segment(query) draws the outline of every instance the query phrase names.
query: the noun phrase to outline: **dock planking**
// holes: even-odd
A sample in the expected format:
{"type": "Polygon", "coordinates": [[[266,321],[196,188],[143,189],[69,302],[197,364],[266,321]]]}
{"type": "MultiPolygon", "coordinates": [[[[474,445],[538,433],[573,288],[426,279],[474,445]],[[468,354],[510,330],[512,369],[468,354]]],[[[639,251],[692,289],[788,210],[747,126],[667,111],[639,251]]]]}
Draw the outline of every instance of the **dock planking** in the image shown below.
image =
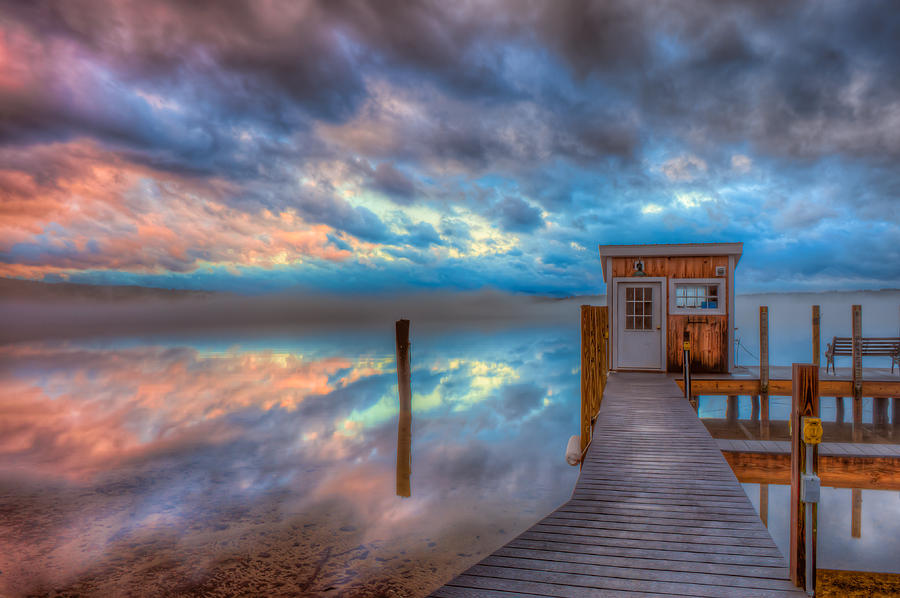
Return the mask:
{"type": "Polygon", "coordinates": [[[571,498],[551,514],[431,595],[444,598],[499,597],[522,595],[571,597],[638,596],[774,597],[806,595],[790,583],[787,565],[713,439],[671,379],[663,374],[619,373],[609,375],[591,443],[571,498]]]}

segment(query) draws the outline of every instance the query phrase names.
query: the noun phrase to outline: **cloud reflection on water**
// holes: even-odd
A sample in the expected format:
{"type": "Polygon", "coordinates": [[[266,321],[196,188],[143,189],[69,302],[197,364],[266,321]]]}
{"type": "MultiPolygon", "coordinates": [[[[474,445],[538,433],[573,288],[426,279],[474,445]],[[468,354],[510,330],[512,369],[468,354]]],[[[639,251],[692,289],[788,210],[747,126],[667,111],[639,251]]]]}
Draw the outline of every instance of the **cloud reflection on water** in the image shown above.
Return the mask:
{"type": "MultiPolygon", "coordinates": [[[[351,575],[324,567],[324,580],[345,588],[379,575],[376,571],[403,550],[424,551],[448,545],[471,546],[471,536],[462,544],[457,537],[463,529],[484,529],[474,547],[486,550],[567,497],[576,473],[563,464],[562,447],[577,423],[576,331],[520,330],[503,334],[460,333],[413,336],[413,498],[395,497],[397,389],[391,336],[293,344],[255,340],[247,344],[104,342],[17,344],[0,348],[0,510],[13,515],[2,520],[3,591],[14,595],[66,586],[97,594],[137,583],[175,592],[171,583],[207,583],[233,565],[235,550],[246,560],[263,553],[293,560],[305,572],[328,545],[337,554],[344,535],[373,555],[354,563],[351,575]],[[290,529],[308,526],[320,534],[298,544],[290,529]],[[166,580],[140,571],[162,559],[166,580]],[[118,562],[128,574],[111,570],[118,562]]],[[[417,584],[437,583],[442,572],[425,572],[417,584]]],[[[416,563],[435,563],[448,556],[419,557],[416,563]]],[[[256,576],[249,560],[240,575],[256,576]]]]}

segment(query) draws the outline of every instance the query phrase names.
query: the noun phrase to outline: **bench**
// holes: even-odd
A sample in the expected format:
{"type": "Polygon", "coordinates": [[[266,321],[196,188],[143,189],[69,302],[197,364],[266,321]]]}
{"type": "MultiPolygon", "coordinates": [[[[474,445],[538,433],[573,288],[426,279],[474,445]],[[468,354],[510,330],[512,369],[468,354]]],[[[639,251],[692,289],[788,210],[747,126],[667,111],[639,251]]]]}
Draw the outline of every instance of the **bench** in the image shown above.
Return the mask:
{"type": "MultiPolygon", "coordinates": [[[[892,358],[892,364],[891,373],[893,373],[895,365],[900,365],[900,337],[882,337],[880,338],[860,338],[860,356],[888,356],[892,358]]],[[[834,356],[852,356],[853,339],[849,337],[833,337],[832,342],[827,344],[825,355],[827,360],[826,367],[827,374],[829,365],[834,374],[834,356]]]]}

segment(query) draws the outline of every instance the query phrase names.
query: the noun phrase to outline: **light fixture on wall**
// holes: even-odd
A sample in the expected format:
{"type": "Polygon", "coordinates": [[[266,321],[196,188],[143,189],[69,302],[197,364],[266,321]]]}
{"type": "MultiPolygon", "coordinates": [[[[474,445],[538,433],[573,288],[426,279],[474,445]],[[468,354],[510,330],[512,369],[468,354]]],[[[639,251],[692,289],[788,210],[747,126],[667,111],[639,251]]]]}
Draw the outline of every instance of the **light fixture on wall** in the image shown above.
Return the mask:
{"type": "Polygon", "coordinates": [[[634,270],[631,276],[647,276],[647,275],[644,269],[644,263],[642,259],[634,260],[634,270]]]}

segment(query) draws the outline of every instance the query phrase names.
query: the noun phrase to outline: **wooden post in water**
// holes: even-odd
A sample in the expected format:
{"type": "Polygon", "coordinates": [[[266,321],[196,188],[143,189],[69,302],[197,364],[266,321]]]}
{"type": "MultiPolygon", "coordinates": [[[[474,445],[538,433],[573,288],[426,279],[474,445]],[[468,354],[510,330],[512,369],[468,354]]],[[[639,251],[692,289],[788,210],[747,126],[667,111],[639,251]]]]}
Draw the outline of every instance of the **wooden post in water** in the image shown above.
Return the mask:
{"type": "Polygon", "coordinates": [[[396,349],[399,403],[397,464],[396,471],[396,495],[404,497],[411,497],[411,486],[410,482],[411,470],[411,395],[409,343],[409,320],[402,319],[397,321],[395,326],[396,338],[396,349]]]}
{"type": "Polygon", "coordinates": [[[727,396],[725,419],[730,424],[734,424],[738,420],[739,408],[738,396],[732,395],[727,396]]]}
{"type": "MultiPolygon", "coordinates": [[[[816,549],[816,504],[812,504],[812,527],[811,544],[807,543],[804,504],[801,500],[801,476],[806,470],[806,444],[803,440],[803,432],[801,418],[806,416],[819,417],[819,391],[818,368],[811,364],[796,364],[792,365],[791,458],[790,546],[790,573],[792,582],[799,587],[806,587],[807,561],[811,560],[812,582],[811,587],[815,589],[816,549]]],[[[818,444],[813,444],[812,449],[812,472],[818,473],[818,444]]]]}
{"type": "Polygon", "coordinates": [[[581,404],[580,445],[582,456],[590,443],[592,435],[592,424],[598,413],[608,374],[607,340],[608,336],[608,308],[604,306],[581,305],[581,404]]]}
{"type": "Polygon", "coordinates": [[[759,337],[760,353],[759,357],[760,393],[759,397],[761,409],[760,432],[760,437],[767,440],[770,436],[769,413],[769,396],[768,391],[769,377],[768,324],[768,311],[767,306],[760,306],[759,310],[760,314],[760,332],[759,337]]]}
{"type": "Polygon", "coordinates": [[[760,483],[760,487],[759,489],[760,495],[759,497],[760,507],[759,511],[761,520],[766,527],[768,526],[768,511],[769,489],[769,483],[760,483]]]}
{"type": "Polygon", "coordinates": [[[900,434],[900,397],[892,397],[892,437],[900,434]]]}
{"type": "Polygon", "coordinates": [[[755,423],[759,422],[759,411],[760,406],[759,397],[756,395],[751,395],[751,421],[755,423]]]}
{"type": "Polygon", "coordinates": [[[835,397],[835,407],[836,411],[835,420],[836,423],[842,425],[844,424],[844,402],[843,397],[835,397]]]}
{"type": "Polygon", "coordinates": [[[812,355],[813,359],[812,362],[816,367],[820,366],[820,305],[812,305],[812,355]]]}
{"type": "Polygon", "coordinates": [[[861,489],[854,488],[852,491],[852,502],[851,525],[851,536],[854,538],[861,538],[861,514],[862,500],[861,489]]]}
{"type": "Polygon", "coordinates": [[[853,427],[852,432],[852,436],[853,442],[862,442],[862,367],[861,344],[861,305],[852,305],[852,381],[853,399],[852,412],[853,418],[852,423],[853,427]]]}
{"type": "Polygon", "coordinates": [[[885,397],[877,397],[873,399],[873,425],[883,428],[887,426],[888,422],[888,408],[889,398],[885,397]]]}

